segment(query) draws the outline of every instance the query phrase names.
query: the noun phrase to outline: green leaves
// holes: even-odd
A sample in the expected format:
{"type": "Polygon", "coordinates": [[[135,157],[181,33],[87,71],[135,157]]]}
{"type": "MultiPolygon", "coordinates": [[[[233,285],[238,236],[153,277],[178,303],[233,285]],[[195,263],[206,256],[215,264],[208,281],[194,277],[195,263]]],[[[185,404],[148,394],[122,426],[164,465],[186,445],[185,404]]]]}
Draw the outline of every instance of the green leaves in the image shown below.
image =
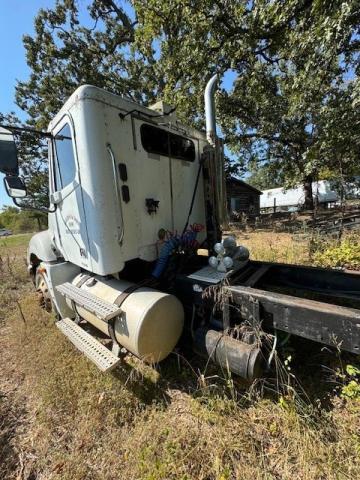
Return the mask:
{"type": "Polygon", "coordinates": [[[346,366],[346,370],[348,383],[345,383],[341,390],[341,397],[345,399],[360,399],[360,386],[358,378],[360,377],[360,369],[353,365],[349,364],[346,366]]]}

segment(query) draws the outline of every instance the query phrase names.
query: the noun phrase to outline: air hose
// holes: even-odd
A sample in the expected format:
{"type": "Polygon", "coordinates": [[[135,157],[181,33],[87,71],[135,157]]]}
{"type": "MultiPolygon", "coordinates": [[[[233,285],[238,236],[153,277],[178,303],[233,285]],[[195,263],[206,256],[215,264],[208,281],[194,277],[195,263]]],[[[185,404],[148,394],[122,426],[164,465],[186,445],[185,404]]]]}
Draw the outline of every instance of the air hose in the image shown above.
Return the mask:
{"type": "Polygon", "coordinates": [[[158,279],[161,275],[165,269],[168,262],[169,258],[174,250],[179,247],[188,248],[195,248],[198,244],[196,240],[197,235],[199,231],[203,230],[203,225],[193,224],[190,229],[185,231],[181,236],[177,235],[173,236],[164,242],[160,254],[153,271],[152,276],[158,279]]]}
{"type": "Polygon", "coordinates": [[[159,278],[163,272],[167,264],[169,258],[174,249],[178,246],[179,242],[177,238],[178,237],[172,237],[164,243],[161,249],[160,255],[157,261],[154,269],[152,273],[152,277],[159,278]]]}

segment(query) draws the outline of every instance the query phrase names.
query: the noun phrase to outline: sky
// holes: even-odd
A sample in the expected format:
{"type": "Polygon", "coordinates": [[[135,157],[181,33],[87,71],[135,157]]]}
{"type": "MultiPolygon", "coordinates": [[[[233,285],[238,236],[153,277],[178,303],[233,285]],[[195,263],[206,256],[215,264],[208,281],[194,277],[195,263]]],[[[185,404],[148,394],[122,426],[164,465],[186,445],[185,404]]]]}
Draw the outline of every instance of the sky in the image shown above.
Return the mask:
{"type": "MultiPolygon", "coordinates": [[[[34,32],[34,19],[40,8],[52,8],[55,4],[55,0],[0,0],[0,38],[1,52],[0,57],[1,61],[0,74],[0,112],[4,114],[14,111],[21,120],[25,119],[24,113],[18,108],[14,102],[16,80],[25,81],[29,75],[29,69],[26,63],[25,51],[22,41],[23,34],[28,34],[32,35],[34,32]]],[[[3,175],[0,173],[0,211],[4,205],[12,205],[12,200],[6,195],[3,184],[3,175]]],[[[222,86],[226,88],[230,87],[235,76],[233,72],[229,72],[225,75],[222,86]]],[[[87,5],[87,0],[80,0],[83,5],[87,5]]]]}

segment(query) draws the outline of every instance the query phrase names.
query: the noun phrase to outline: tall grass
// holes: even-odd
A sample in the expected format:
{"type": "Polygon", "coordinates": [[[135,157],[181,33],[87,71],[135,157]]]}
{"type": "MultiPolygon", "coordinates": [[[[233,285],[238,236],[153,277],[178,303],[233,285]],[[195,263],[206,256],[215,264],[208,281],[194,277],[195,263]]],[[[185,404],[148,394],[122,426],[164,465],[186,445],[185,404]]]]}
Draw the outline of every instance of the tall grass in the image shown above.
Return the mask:
{"type": "Polygon", "coordinates": [[[307,239],[302,236],[298,236],[285,233],[267,232],[240,232],[236,234],[238,242],[248,248],[252,259],[273,262],[277,262],[299,264],[305,264],[309,263],[309,243],[307,239]]]}
{"type": "MultiPolygon", "coordinates": [[[[297,352],[289,350],[291,373],[299,377],[307,394],[306,406],[299,407],[290,396],[280,397],[271,393],[273,385],[271,379],[262,382],[262,388],[248,389],[226,375],[196,359],[172,355],[155,370],[130,357],[113,373],[103,375],[67,341],[55,327],[53,317],[40,309],[24,272],[24,247],[2,250],[0,245],[0,256],[9,255],[12,261],[4,265],[0,275],[0,310],[3,321],[0,339],[1,376],[0,381],[0,479],[113,480],[117,479],[144,480],[194,479],[198,480],[263,479],[358,479],[360,464],[359,422],[360,406],[359,400],[341,399],[336,390],[329,371],[334,372],[340,363],[337,355],[327,356],[328,370],[321,369],[325,353],[316,348],[310,355],[303,344],[297,352]]],[[[244,240],[256,256],[276,260],[292,261],[291,240],[270,243],[254,235],[244,240]]],[[[301,248],[295,243],[293,249],[301,248]]]]}

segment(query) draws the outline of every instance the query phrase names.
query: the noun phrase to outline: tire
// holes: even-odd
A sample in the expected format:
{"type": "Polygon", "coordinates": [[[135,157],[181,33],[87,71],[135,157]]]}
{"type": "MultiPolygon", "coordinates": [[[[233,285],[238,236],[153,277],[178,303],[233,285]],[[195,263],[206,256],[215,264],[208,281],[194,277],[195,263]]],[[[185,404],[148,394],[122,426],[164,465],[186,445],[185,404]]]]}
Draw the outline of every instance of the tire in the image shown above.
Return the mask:
{"type": "Polygon", "coordinates": [[[54,313],[57,318],[59,318],[59,314],[52,298],[50,290],[48,284],[46,273],[40,270],[40,266],[36,270],[35,279],[35,283],[36,291],[39,296],[39,305],[49,313],[54,313]]]}

